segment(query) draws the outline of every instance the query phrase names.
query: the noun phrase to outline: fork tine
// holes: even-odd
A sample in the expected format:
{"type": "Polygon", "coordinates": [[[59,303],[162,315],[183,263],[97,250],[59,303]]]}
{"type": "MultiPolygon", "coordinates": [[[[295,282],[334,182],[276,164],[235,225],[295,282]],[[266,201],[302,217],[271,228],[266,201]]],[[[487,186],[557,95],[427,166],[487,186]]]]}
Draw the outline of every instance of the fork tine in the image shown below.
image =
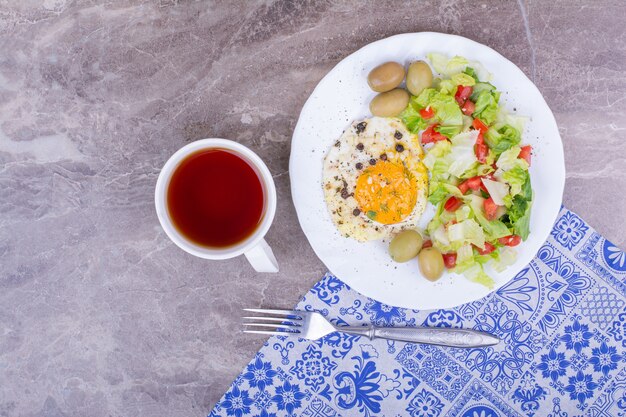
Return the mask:
{"type": "Polygon", "coordinates": [[[290,316],[301,317],[303,316],[302,312],[286,310],[264,309],[256,309],[244,308],[243,310],[245,311],[259,313],[264,314],[285,315],[290,316]]]}
{"type": "Polygon", "coordinates": [[[288,332],[272,331],[252,330],[243,330],[243,333],[253,334],[272,335],[283,335],[288,332]]]}
{"type": "Polygon", "coordinates": [[[263,327],[268,327],[278,329],[288,329],[293,331],[291,332],[301,332],[296,328],[300,326],[282,325],[283,324],[266,323],[243,323],[244,326],[263,327]]]}
{"type": "Polygon", "coordinates": [[[275,317],[253,316],[246,316],[241,319],[250,320],[269,321],[281,323],[286,322],[293,323],[294,326],[301,326],[300,321],[299,319],[295,319],[283,318],[275,317]]]}

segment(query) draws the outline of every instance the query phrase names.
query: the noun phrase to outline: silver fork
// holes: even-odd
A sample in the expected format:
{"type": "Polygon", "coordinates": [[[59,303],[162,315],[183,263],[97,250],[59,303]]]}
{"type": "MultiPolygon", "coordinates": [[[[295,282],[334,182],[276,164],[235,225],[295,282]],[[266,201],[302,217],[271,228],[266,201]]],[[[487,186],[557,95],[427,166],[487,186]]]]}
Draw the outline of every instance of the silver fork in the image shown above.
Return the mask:
{"type": "Polygon", "coordinates": [[[244,329],[244,333],[264,334],[269,335],[295,336],[311,340],[316,340],[335,331],[368,337],[369,339],[380,338],[417,343],[463,348],[470,348],[491,346],[499,343],[501,339],[491,334],[469,329],[417,327],[379,327],[373,326],[351,327],[341,327],[333,325],[320,313],[314,312],[268,309],[244,309],[244,311],[263,314],[259,316],[247,316],[242,319],[251,321],[242,324],[254,328],[264,328],[264,330],[252,330],[248,328],[244,329]]]}

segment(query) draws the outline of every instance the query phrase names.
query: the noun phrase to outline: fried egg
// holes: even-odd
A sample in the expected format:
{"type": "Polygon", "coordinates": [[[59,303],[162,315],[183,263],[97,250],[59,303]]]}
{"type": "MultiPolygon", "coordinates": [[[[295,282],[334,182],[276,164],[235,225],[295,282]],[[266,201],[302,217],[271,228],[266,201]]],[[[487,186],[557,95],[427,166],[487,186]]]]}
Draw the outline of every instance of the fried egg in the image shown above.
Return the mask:
{"type": "Polygon", "coordinates": [[[322,181],[325,198],[332,220],[342,235],[361,241],[381,239],[406,228],[415,228],[426,206],[428,190],[428,177],[427,168],[422,164],[423,152],[417,135],[410,133],[399,119],[374,117],[360,121],[354,122],[331,147],[324,160],[322,181]]]}

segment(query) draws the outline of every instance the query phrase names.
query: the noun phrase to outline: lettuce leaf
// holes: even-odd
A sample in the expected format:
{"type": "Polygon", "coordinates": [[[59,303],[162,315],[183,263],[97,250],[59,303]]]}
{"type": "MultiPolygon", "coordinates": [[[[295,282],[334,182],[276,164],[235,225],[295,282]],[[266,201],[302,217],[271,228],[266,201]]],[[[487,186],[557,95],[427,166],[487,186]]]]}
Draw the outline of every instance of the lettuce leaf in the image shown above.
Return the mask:
{"type": "Polygon", "coordinates": [[[490,91],[488,90],[483,90],[478,94],[477,99],[475,104],[476,106],[473,117],[481,119],[485,124],[490,125],[494,122],[497,116],[498,110],[498,102],[496,94],[494,92],[495,90],[490,91]]]}
{"type": "Polygon", "coordinates": [[[448,196],[452,195],[458,197],[463,197],[458,187],[452,185],[444,182],[439,182],[431,181],[429,189],[429,194],[428,201],[435,205],[436,205],[445,200],[448,196]]]}
{"type": "Polygon", "coordinates": [[[480,82],[479,78],[474,68],[467,66],[463,72],[463,73],[468,75],[473,78],[476,83],[480,82]]]}
{"type": "Polygon", "coordinates": [[[454,74],[462,72],[468,64],[468,62],[466,58],[460,56],[456,56],[449,58],[445,55],[438,53],[431,53],[427,55],[428,59],[431,63],[436,72],[449,77],[454,74]]]}
{"type": "Polygon", "coordinates": [[[427,107],[433,100],[434,97],[439,95],[440,93],[436,90],[432,88],[426,88],[417,96],[412,98],[411,103],[413,106],[417,106],[417,111],[427,107]]]}
{"type": "Polygon", "coordinates": [[[498,128],[494,127],[489,128],[484,137],[485,141],[491,150],[493,150],[498,155],[514,146],[519,144],[521,140],[521,135],[519,131],[510,125],[505,125],[498,128]]]}
{"type": "Polygon", "coordinates": [[[473,102],[477,102],[478,98],[483,91],[487,91],[489,92],[494,91],[497,89],[493,85],[487,82],[478,82],[474,85],[473,90],[470,98],[473,102]]]}
{"type": "Polygon", "coordinates": [[[520,195],[516,195],[512,200],[510,207],[508,209],[507,214],[503,216],[503,219],[512,230],[524,240],[526,240],[530,231],[530,214],[532,203],[520,195]]]}
{"type": "Polygon", "coordinates": [[[461,110],[453,96],[441,93],[437,93],[431,97],[428,103],[434,110],[436,119],[440,122],[442,126],[455,126],[460,130],[463,124],[463,115],[461,110]]]}
{"type": "Polygon", "coordinates": [[[416,135],[420,130],[424,130],[428,125],[427,121],[422,118],[418,111],[410,104],[399,116],[399,117],[410,131],[416,135]]]}
{"type": "Polygon", "coordinates": [[[467,86],[473,86],[476,84],[476,80],[471,76],[467,74],[463,73],[459,73],[451,76],[451,80],[454,84],[458,85],[467,86]]]}
{"type": "Polygon", "coordinates": [[[450,155],[451,163],[448,173],[457,177],[461,177],[464,172],[474,167],[477,162],[477,159],[474,150],[474,146],[479,132],[475,130],[461,133],[452,138],[452,145],[450,155]]]}
{"type": "Polygon", "coordinates": [[[509,184],[510,188],[510,195],[515,196],[521,193],[524,185],[529,179],[528,171],[517,166],[509,170],[504,172],[502,176],[503,181],[509,184]]]}
{"type": "Polygon", "coordinates": [[[448,226],[448,239],[453,246],[457,246],[459,247],[468,243],[484,249],[485,238],[483,230],[479,224],[474,219],[467,219],[448,226]]]}
{"type": "Polygon", "coordinates": [[[499,220],[488,221],[484,214],[483,207],[484,198],[470,194],[465,197],[469,202],[473,214],[476,220],[484,230],[486,241],[493,241],[499,238],[511,235],[512,234],[506,224],[499,220]]]}
{"type": "Polygon", "coordinates": [[[526,170],[528,166],[525,160],[518,158],[521,148],[516,145],[501,153],[496,163],[497,167],[504,171],[509,170],[517,166],[526,167],[526,170]]]}

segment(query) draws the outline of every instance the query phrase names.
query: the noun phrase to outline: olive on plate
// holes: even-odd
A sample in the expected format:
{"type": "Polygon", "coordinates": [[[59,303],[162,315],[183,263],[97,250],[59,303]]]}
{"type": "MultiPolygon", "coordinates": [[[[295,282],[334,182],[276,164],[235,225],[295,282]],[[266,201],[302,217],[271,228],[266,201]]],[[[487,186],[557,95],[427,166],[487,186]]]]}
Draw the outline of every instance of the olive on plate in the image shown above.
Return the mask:
{"type": "Polygon", "coordinates": [[[423,61],[417,61],[410,64],[408,70],[406,80],[406,86],[411,94],[417,96],[426,88],[431,87],[433,79],[432,71],[427,63],[423,61]]]}
{"type": "Polygon", "coordinates": [[[419,232],[412,230],[405,230],[394,236],[389,245],[389,253],[394,261],[402,263],[410,260],[417,256],[422,247],[423,241],[422,237],[419,232]]]}
{"type": "Polygon", "coordinates": [[[425,248],[418,253],[418,262],[420,270],[423,276],[430,281],[436,281],[442,276],[444,269],[444,264],[443,257],[440,251],[432,246],[428,248],[425,248]]]}
{"type": "Polygon", "coordinates": [[[407,106],[409,102],[409,94],[403,89],[398,88],[390,91],[378,94],[370,103],[370,111],[374,116],[383,117],[393,117],[399,115],[407,106]]]}
{"type": "Polygon", "coordinates": [[[371,89],[376,92],[384,92],[392,90],[400,85],[404,79],[405,75],[405,70],[402,65],[396,62],[386,62],[372,69],[368,75],[367,81],[371,89]]]}

